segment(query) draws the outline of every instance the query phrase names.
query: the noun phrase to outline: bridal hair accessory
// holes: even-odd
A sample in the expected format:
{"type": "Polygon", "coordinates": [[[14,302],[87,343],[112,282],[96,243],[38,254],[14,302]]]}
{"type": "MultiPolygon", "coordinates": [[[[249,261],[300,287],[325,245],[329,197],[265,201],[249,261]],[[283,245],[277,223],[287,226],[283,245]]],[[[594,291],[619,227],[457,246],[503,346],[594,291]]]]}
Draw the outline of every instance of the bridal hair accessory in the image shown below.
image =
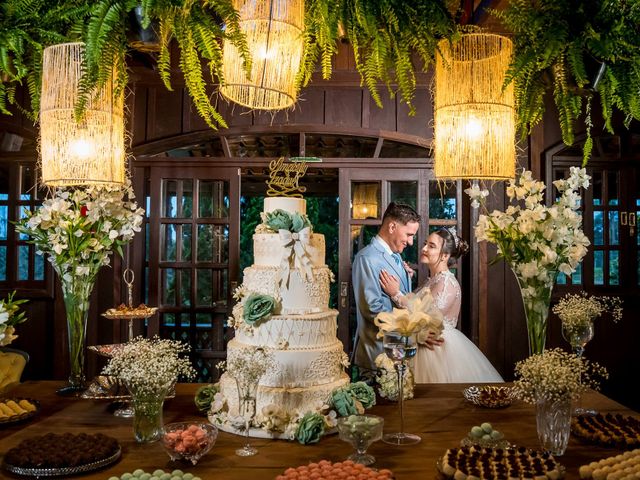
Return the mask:
{"type": "Polygon", "coordinates": [[[460,240],[454,227],[443,227],[443,230],[445,230],[452,236],[454,240],[454,244],[457,250],[458,247],[459,249],[460,240]]]}

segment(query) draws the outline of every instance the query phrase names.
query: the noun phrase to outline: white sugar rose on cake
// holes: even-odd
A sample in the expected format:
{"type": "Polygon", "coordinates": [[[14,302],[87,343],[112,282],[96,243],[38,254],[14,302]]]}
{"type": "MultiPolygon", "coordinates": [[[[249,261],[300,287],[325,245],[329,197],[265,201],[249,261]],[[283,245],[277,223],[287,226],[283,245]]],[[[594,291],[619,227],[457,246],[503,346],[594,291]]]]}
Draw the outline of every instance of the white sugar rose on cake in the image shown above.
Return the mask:
{"type": "Polygon", "coordinates": [[[336,336],[338,311],[329,308],[329,286],[334,276],[325,263],[325,240],[323,235],[314,233],[306,214],[306,202],[303,198],[281,197],[266,197],[261,222],[254,235],[254,264],[244,270],[244,284],[237,289],[235,296],[238,301],[228,322],[235,330],[235,338],[228,343],[227,370],[220,379],[219,390],[209,412],[210,421],[226,432],[243,433],[236,379],[255,376],[258,383],[254,416],[249,435],[257,437],[296,439],[302,443],[313,443],[334,427],[336,416],[361,412],[376,402],[372,388],[360,383],[351,385],[345,370],[348,360],[341,343],[336,336]],[[258,355],[262,366],[257,372],[253,358],[258,355]]]}

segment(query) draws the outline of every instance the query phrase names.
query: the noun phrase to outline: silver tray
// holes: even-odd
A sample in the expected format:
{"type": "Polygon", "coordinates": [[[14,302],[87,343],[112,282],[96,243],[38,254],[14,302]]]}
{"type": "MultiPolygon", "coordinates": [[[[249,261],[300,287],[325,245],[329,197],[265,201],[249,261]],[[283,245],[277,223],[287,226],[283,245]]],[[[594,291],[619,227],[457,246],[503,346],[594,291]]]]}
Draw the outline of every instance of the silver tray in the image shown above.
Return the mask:
{"type": "Polygon", "coordinates": [[[5,470],[18,475],[36,477],[51,477],[72,475],[89,472],[100,469],[116,462],[120,457],[122,452],[120,446],[118,449],[112,456],[96,462],[72,467],[54,468],[27,468],[14,466],[5,462],[4,461],[2,466],[5,470]]]}
{"type": "Polygon", "coordinates": [[[463,395],[466,400],[476,405],[487,408],[504,408],[510,405],[514,399],[512,387],[502,386],[484,385],[486,386],[471,386],[463,390],[463,395]]]}

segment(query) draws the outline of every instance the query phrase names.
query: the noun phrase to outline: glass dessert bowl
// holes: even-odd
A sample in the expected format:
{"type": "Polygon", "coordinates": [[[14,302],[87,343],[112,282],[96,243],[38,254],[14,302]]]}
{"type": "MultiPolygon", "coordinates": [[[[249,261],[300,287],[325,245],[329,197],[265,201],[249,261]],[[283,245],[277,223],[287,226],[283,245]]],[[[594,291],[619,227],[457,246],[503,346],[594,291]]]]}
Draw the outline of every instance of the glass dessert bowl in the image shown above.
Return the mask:
{"type": "Polygon", "coordinates": [[[213,446],[217,438],[218,430],[215,426],[209,424],[196,422],[178,422],[164,425],[164,434],[162,438],[163,445],[172,460],[189,460],[194,466],[213,446]]]}
{"type": "Polygon", "coordinates": [[[351,444],[357,450],[347,458],[356,463],[364,465],[369,465],[375,462],[375,457],[365,452],[372,443],[382,438],[383,427],[384,421],[382,417],[371,415],[349,415],[351,416],[339,418],[337,425],[340,439],[351,444]]]}

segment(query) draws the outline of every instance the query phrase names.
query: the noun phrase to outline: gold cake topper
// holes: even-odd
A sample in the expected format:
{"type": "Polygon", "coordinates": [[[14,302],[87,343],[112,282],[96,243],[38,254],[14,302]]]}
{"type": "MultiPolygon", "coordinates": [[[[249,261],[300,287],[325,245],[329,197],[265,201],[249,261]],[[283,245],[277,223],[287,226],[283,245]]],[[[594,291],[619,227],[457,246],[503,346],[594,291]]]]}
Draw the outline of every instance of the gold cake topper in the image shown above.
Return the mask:
{"type": "Polygon", "coordinates": [[[298,185],[300,180],[306,173],[308,168],[307,161],[302,157],[298,157],[290,162],[286,162],[284,157],[280,157],[279,159],[271,161],[269,165],[269,179],[265,183],[268,185],[267,196],[284,196],[302,198],[302,193],[306,192],[306,187],[298,185]]]}

